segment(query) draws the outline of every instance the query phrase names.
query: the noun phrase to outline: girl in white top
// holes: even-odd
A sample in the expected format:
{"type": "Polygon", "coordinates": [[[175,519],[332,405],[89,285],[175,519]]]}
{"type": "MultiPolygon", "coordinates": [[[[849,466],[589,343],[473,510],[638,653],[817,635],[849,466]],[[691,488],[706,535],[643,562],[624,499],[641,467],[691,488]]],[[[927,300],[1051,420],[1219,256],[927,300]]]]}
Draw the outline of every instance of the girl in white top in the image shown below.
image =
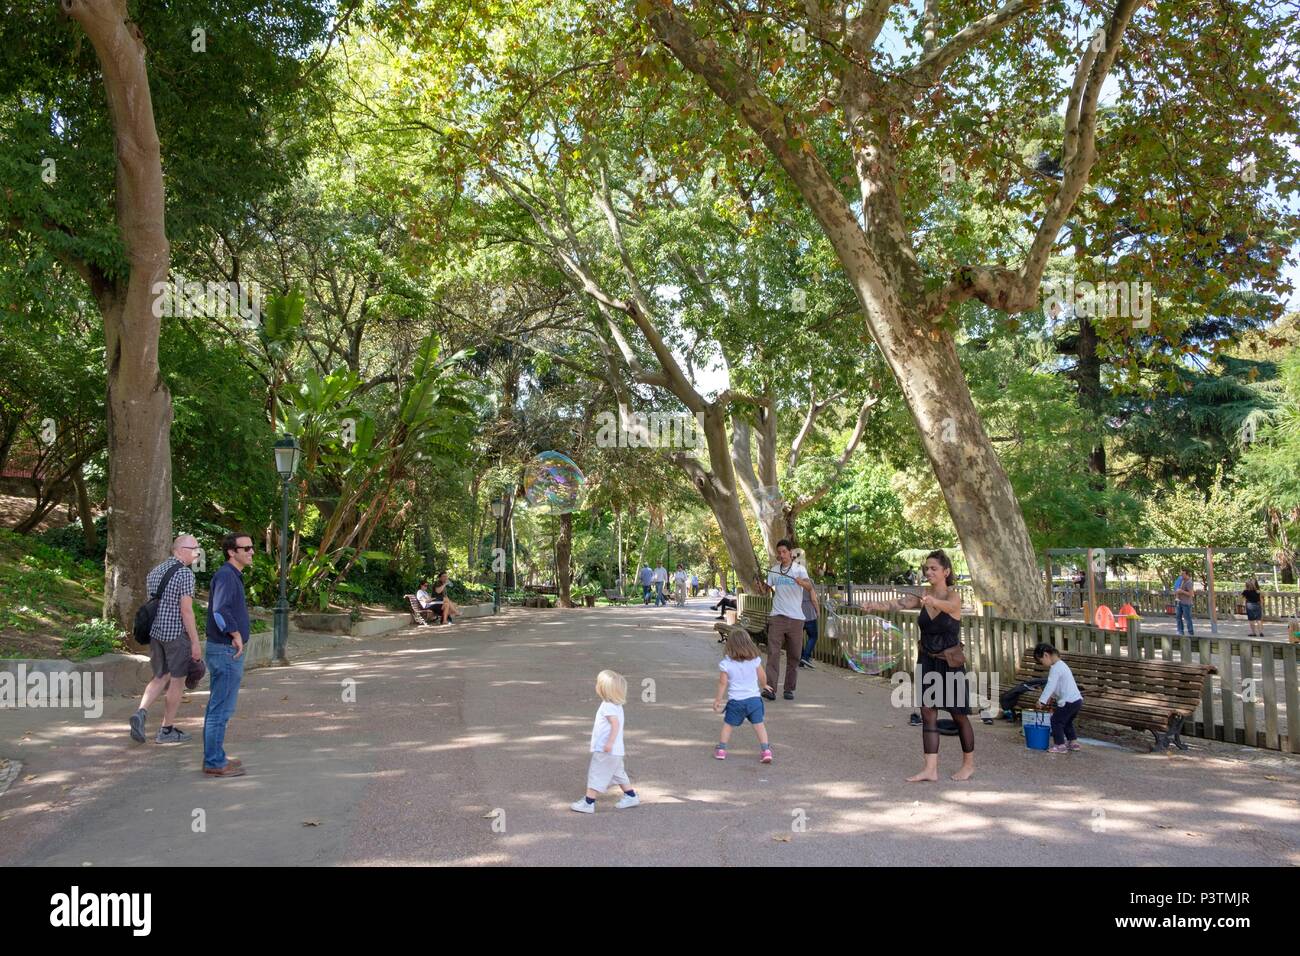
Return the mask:
{"type": "Polygon", "coordinates": [[[593,814],[596,798],[610,787],[611,783],[618,783],[624,795],[615,806],[620,809],[637,806],[639,801],[624,768],[624,716],[623,705],[626,701],[627,683],[623,676],[611,670],[604,670],[597,676],[596,691],[602,701],[595,718],[590,743],[591,756],[585,796],[571,805],[573,811],[593,814]]]}
{"type": "Polygon", "coordinates": [[[1035,707],[1040,710],[1050,707],[1050,701],[1055,696],[1056,704],[1051,717],[1053,744],[1049,749],[1049,753],[1065,753],[1082,749],[1076,735],[1074,721],[1082,706],[1083,697],[1070,669],[1061,658],[1057,649],[1049,643],[1039,643],[1034,650],[1035,661],[1049,668],[1048,680],[1035,707]]]}
{"type": "Polygon", "coordinates": [[[720,674],[717,693],[714,703],[714,713],[722,713],[724,694],[726,698],[724,721],[715,754],[716,759],[726,759],[728,743],[733,729],[742,725],[747,718],[753,726],[761,746],[761,763],[772,763],[771,747],[764,722],[765,714],[763,701],[759,694],[760,684],[766,691],[770,688],[757,647],[743,627],[732,625],[726,629],[726,655],[719,665],[720,674]]]}

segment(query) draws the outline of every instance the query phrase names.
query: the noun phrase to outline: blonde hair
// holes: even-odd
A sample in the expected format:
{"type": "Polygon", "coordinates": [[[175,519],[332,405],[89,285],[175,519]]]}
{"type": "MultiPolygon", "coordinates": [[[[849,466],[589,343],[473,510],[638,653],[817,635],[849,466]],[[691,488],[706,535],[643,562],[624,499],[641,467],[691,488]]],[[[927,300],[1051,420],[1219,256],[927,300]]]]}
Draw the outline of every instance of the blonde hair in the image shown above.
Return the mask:
{"type": "Polygon", "coordinates": [[[603,670],[598,674],[596,682],[596,691],[602,700],[620,705],[626,703],[627,691],[627,681],[623,676],[612,670],[603,670]]]}
{"type": "Polygon", "coordinates": [[[736,661],[741,662],[755,659],[761,656],[749,633],[740,625],[729,625],[726,630],[725,650],[726,656],[736,661]]]}

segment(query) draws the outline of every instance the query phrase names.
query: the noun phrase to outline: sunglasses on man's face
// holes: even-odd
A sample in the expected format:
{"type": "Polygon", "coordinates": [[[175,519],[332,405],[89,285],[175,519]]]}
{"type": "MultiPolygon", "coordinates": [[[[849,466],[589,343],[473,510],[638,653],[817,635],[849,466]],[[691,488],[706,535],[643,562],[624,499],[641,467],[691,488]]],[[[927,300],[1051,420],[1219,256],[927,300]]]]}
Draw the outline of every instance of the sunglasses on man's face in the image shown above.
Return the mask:
{"type": "Polygon", "coordinates": [[[250,552],[254,550],[254,546],[251,545],[247,546],[236,546],[234,550],[243,551],[248,551],[250,552]]]}

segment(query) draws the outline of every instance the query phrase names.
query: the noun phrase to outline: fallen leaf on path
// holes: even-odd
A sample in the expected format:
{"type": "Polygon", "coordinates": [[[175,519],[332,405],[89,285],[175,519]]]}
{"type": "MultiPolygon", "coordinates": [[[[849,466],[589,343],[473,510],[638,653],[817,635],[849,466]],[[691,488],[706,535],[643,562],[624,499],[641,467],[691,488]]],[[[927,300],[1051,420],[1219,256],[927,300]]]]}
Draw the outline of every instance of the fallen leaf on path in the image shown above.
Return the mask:
{"type": "Polygon", "coordinates": [[[792,836],[788,834],[784,834],[782,835],[777,835],[773,837],[773,842],[791,842],[792,836]]]}
{"type": "Polygon", "coordinates": [[[288,697],[287,695],[283,697],[280,699],[283,701],[288,701],[288,697]]]}
{"type": "Polygon", "coordinates": [[[23,777],[23,781],[32,781],[38,778],[36,774],[29,774],[23,777]]]}
{"type": "Polygon", "coordinates": [[[1167,825],[1157,824],[1157,828],[1162,829],[1173,829],[1172,825],[1167,825]]]}
{"type": "Polygon", "coordinates": [[[317,827],[321,824],[319,820],[302,820],[302,825],[306,827],[317,827]]]}

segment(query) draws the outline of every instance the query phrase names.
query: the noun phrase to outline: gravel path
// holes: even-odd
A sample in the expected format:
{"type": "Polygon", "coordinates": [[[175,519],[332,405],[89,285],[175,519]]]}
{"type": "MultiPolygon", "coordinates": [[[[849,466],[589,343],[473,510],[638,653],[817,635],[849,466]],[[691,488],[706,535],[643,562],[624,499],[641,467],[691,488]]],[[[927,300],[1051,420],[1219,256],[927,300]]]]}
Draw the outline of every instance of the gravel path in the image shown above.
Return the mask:
{"type": "MultiPolygon", "coordinates": [[[[685,610],[632,607],[570,610],[519,610],[446,628],[410,630],[314,652],[290,668],[249,671],[226,745],[250,770],[243,779],[211,779],[200,774],[203,692],[188,694],[179,723],[196,741],[169,746],[131,744],[124,724],[135,702],[114,698],[98,722],[52,710],[0,711],[0,756],[23,761],[23,773],[0,798],[0,865],[420,864],[951,865],[1300,865],[1300,758],[1193,740],[1190,754],[1150,755],[1101,741],[1067,757],[1028,751],[1012,724],[976,725],[978,773],[968,784],[907,785],[902,778],[920,767],[920,736],[883,684],[827,667],[801,672],[796,701],[767,704],[776,762],[762,767],[751,729],[738,730],[725,763],[710,756],[720,722],[710,709],[719,654],[705,600],[695,600],[685,610]],[[617,812],[610,794],[590,817],[567,810],[584,787],[587,742],[595,709],[594,677],[605,666],[629,679],[627,766],[643,806],[617,812]],[[345,680],[355,681],[355,702],[345,701],[345,680]]],[[[954,771],[960,756],[955,738],[945,737],[941,773],[954,771]]]]}

